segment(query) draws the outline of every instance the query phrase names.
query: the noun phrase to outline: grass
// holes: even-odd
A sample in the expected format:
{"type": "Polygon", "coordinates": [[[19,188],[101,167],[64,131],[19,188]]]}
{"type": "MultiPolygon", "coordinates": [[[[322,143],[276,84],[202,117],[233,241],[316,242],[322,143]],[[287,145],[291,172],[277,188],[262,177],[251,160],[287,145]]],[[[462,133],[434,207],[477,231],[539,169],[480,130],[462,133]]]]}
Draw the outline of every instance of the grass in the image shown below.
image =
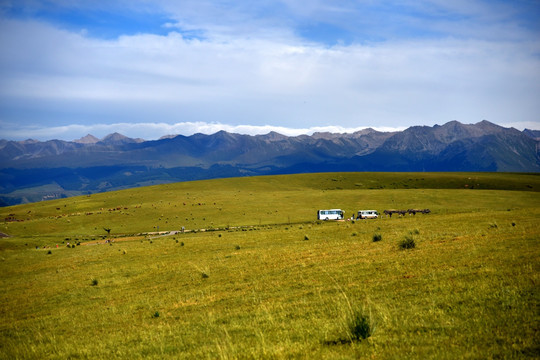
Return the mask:
{"type": "MultiPolygon", "coordinates": [[[[0,209],[3,213],[30,220],[2,224],[1,231],[13,237],[0,239],[0,358],[92,358],[187,358],[299,358],[341,359],[371,358],[535,358],[538,354],[540,257],[539,192],[516,190],[521,182],[534,187],[536,177],[531,175],[479,174],[487,182],[512,184],[512,191],[449,189],[349,189],[346,185],[363,182],[362,174],[318,174],[339,189],[319,188],[327,181],[314,175],[286,177],[289,186],[284,186],[282,177],[237,179],[236,187],[230,180],[176,184],[111,193],[102,198],[97,195],[0,209]],[[433,213],[356,222],[317,222],[314,209],[340,207],[351,213],[361,208],[430,208],[433,213]],[[178,215],[188,230],[213,228],[214,231],[188,231],[171,236],[143,235],[154,230],[151,219],[169,219],[170,228],[160,223],[160,231],[178,229],[183,223],[173,221],[178,215]],[[415,238],[415,251],[402,251],[398,247],[405,234],[415,238]],[[105,243],[103,227],[110,228],[114,246],[105,243]],[[122,209],[100,214],[95,212],[122,203],[122,209]],[[56,218],[64,209],[83,214],[56,218]],[[67,249],[67,238],[82,245],[67,249]],[[374,234],[380,234],[384,241],[374,241],[374,234]]],[[[444,174],[414,175],[444,179],[444,174]]]]}

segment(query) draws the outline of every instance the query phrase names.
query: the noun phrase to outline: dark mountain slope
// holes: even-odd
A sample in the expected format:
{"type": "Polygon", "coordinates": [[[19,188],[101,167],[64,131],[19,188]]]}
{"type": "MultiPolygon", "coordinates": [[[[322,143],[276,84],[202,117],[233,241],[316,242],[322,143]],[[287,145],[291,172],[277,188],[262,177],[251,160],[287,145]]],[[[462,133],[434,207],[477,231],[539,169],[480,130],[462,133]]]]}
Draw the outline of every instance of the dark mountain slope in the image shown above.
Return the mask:
{"type": "Polygon", "coordinates": [[[464,125],[456,121],[452,121],[442,126],[426,127],[412,127],[391,137],[374,152],[358,160],[371,170],[386,171],[515,171],[519,172],[530,171],[536,172],[540,170],[540,159],[535,150],[537,142],[515,129],[507,129],[485,121],[472,125],[464,125]]]}

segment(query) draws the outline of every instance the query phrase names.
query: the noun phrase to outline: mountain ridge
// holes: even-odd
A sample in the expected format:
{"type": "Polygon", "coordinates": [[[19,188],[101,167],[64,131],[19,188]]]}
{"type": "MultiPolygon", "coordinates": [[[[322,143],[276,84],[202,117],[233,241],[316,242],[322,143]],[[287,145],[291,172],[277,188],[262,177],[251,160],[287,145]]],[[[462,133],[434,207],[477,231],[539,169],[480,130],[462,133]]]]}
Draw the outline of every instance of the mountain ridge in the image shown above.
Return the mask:
{"type": "Polygon", "coordinates": [[[433,126],[412,126],[402,131],[382,132],[369,128],[353,133],[338,134],[321,132],[310,135],[287,136],[274,132],[254,136],[220,131],[212,135],[201,134],[168,136],[155,140],[132,139],[116,132],[99,140],[90,134],[75,141],[50,140],[41,142],[36,140],[14,141],[0,140],[0,204],[7,205],[27,201],[39,201],[45,196],[55,198],[50,194],[44,194],[43,188],[56,183],[63,191],[56,191],[56,197],[69,196],[160,183],[213,178],[310,172],[353,171],[477,171],[540,172],[540,142],[539,131],[505,128],[484,120],[475,124],[465,124],[455,121],[433,126]]]}

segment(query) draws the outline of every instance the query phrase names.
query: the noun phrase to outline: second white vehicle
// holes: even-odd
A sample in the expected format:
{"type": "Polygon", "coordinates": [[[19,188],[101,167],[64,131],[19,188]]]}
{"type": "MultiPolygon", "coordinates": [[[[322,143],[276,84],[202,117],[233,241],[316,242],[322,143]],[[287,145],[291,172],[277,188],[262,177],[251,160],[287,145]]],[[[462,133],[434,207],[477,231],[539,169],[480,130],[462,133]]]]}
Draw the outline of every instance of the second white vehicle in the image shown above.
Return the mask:
{"type": "Polygon", "coordinates": [[[359,210],[357,214],[357,219],[375,219],[379,217],[379,213],[375,210],[359,210]]]}

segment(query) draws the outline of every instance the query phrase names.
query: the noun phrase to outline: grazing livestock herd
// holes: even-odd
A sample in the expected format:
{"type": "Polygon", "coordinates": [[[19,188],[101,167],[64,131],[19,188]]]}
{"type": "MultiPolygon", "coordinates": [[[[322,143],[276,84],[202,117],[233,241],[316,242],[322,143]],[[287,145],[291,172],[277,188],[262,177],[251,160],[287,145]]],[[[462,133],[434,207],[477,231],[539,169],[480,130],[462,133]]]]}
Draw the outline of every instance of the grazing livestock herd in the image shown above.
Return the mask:
{"type": "Polygon", "coordinates": [[[416,209],[400,210],[396,210],[392,209],[390,210],[384,210],[384,214],[385,214],[391,217],[394,214],[398,214],[402,216],[408,213],[410,215],[416,215],[416,213],[418,213],[427,214],[431,212],[430,209],[416,209]]]}

